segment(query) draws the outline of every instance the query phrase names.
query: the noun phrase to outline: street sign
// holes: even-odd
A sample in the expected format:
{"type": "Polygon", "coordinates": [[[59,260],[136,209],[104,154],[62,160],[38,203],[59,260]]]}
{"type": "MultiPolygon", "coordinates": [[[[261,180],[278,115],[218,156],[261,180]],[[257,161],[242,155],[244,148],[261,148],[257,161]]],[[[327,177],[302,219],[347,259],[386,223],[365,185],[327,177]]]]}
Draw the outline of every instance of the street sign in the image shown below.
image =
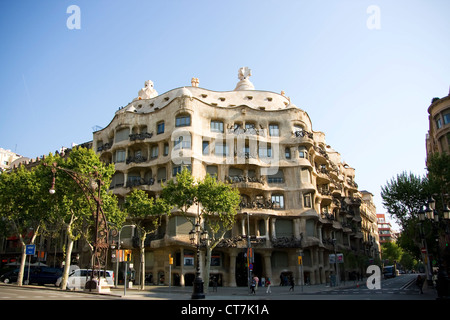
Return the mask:
{"type": "Polygon", "coordinates": [[[26,255],[33,255],[35,254],[35,250],[36,246],[34,245],[26,245],[26,255]]]}
{"type": "Polygon", "coordinates": [[[253,269],[253,264],[251,263],[250,262],[249,269],[250,270],[252,271],[253,269]]]}

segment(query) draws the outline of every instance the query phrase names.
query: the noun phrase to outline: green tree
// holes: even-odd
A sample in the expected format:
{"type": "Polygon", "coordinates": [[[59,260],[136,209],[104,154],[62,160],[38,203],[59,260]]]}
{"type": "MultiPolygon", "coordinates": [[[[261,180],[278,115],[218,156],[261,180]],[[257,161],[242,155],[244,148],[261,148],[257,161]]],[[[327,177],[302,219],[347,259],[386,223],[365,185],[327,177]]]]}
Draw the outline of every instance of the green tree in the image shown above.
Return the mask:
{"type": "Polygon", "coordinates": [[[127,217],[130,222],[135,225],[139,232],[140,242],[140,262],[141,266],[140,271],[141,271],[140,278],[140,289],[145,290],[145,241],[148,235],[156,231],[159,226],[160,226],[162,217],[169,214],[172,208],[164,199],[160,198],[155,199],[151,197],[143,190],[134,189],[130,194],[126,196],[125,205],[125,209],[127,213],[127,217]]]}
{"type": "Polygon", "coordinates": [[[97,207],[97,198],[101,207],[100,213],[104,213],[107,221],[121,226],[125,217],[123,212],[118,207],[116,197],[108,191],[112,176],[115,171],[113,164],[105,165],[99,158],[92,149],[80,148],[75,148],[65,157],[49,155],[42,164],[49,172],[53,168],[55,177],[54,186],[49,185],[46,190],[53,187],[55,192],[52,196],[51,217],[55,224],[63,225],[67,235],[67,241],[65,261],[62,283],[62,290],[66,288],[74,241],[84,238],[89,245],[93,254],[93,248],[95,224],[95,218],[97,207]]]}
{"type": "Polygon", "coordinates": [[[9,173],[2,173],[0,176],[0,215],[4,234],[12,233],[18,236],[22,245],[22,253],[17,283],[20,287],[23,282],[24,270],[26,259],[26,244],[33,244],[36,238],[45,224],[46,218],[46,208],[48,204],[48,199],[42,187],[44,174],[41,167],[36,167],[28,169],[21,165],[19,168],[9,173]]]}
{"type": "Polygon", "coordinates": [[[237,211],[240,201],[240,194],[237,188],[233,188],[229,185],[217,180],[216,176],[212,177],[208,173],[205,178],[197,184],[197,198],[199,203],[201,203],[201,215],[205,225],[204,226],[209,235],[208,245],[206,247],[205,283],[206,293],[208,289],[210,273],[211,258],[212,252],[217,245],[222,241],[227,231],[231,230],[234,224],[237,211]]]}
{"type": "Polygon", "coordinates": [[[169,203],[177,207],[194,228],[196,223],[195,218],[198,214],[200,220],[199,223],[203,223],[202,232],[208,232],[209,238],[206,244],[206,255],[204,280],[207,292],[209,281],[209,274],[211,259],[211,252],[223,238],[226,232],[231,229],[235,221],[236,210],[239,204],[240,198],[238,190],[208,175],[203,180],[196,182],[189,170],[185,168],[173,179],[169,180],[167,184],[163,186],[162,196],[169,203]],[[197,215],[193,212],[189,212],[189,208],[195,204],[197,205],[197,215]]]}
{"type": "Polygon", "coordinates": [[[403,229],[407,226],[410,219],[417,219],[419,211],[426,201],[428,197],[428,191],[427,180],[426,178],[422,178],[411,173],[402,172],[401,174],[398,174],[396,178],[392,178],[385,186],[382,186],[381,193],[383,206],[387,209],[388,213],[394,216],[403,229]]]}
{"type": "Polygon", "coordinates": [[[393,242],[385,242],[381,247],[382,260],[389,260],[388,264],[393,264],[395,260],[395,262],[400,262],[401,258],[403,254],[403,250],[397,244],[393,242]]]}

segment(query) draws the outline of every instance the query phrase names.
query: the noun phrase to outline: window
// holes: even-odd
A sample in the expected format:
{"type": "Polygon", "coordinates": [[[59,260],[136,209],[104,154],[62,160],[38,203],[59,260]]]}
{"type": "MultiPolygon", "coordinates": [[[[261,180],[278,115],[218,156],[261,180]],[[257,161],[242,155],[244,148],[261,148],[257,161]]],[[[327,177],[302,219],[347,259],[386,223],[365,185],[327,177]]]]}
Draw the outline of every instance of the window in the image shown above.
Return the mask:
{"type": "Polygon", "coordinates": [[[273,205],[273,209],[283,209],[284,207],[284,196],[282,195],[272,195],[271,200],[273,205]]]}
{"type": "Polygon", "coordinates": [[[435,118],[436,128],[439,129],[442,127],[442,121],[439,115],[436,117],[435,118]]]}
{"type": "Polygon", "coordinates": [[[269,127],[269,135],[272,136],[279,136],[279,128],[278,124],[270,124],[269,127]]]}
{"type": "Polygon", "coordinates": [[[151,149],[151,158],[157,158],[158,156],[158,146],[153,146],[151,149]]]}
{"type": "Polygon", "coordinates": [[[203,141],[202,144],[202,151],[203,155],[209,155],[209,141],[203,141]]]}
{"type": "Polygon", "coordinates": [[[164,133],[165,125],[164,121],[160,122],[157,125],[157,134],[161,134],[164,133]]]}
{"type": "Polygon", "coordinates": [[[176,117],[176,127],[179,127],[190,126],[191,119],[190,115],[181,115],[176,117]]]}
{"type": "Polygon", "coordinates": [[[311,194],[309,193],[303,196],[304,203],[304,207],[307,208],[311,208],[312,206],[311,198],[311,194]]]}
{"type": "Polygon", "coordinates": [[[162,168],[158,168],[157,173],[157,181],[160,182],[165,182],[166,180],[166,168],[164,167],[160,167],[162,168]]]}
{"type": "Polygon", "coordinates": [[[169,145],[166,141],[166,143],[164,143],[164,149],[163,156],[167,156],[169,153],[169,145]]]}
{"type": "Polygon", "coordinates": [[[189,165],[178,165],[180,166],[175,166],[173,167],[172,176],[174,177],[184,169],[182,168],[187,168],[190,172],[191,170],[191,166],[189,165]]]}
{"type": "Polygon", "coordinates": [[[206,173],[210,175],[210,176],[214,176],[214,174],[217,178],[218,174],[218,167],[214,165],[209,165],[207,166],[206,167],[206,173]]]}
{"type": "Polygon", "coordinates": [[[291,159],[291,152],[289,147],[286,147],[285,150],[285,158],[287,159],[291,159]]]}
{"type": "Polygon", "coordinates": [[[284,175],[282,170],[280,168],[277,173],[273,175],[267,176],[267,179],[268,183],[284,183],[284,175]]]}
{"type": "Polygon", "coordinates": [[[224,131],[223,122],[221,121],[211,121],[210,128],[211,132],[216,132],[223,133],[224,131]]]}
{"type": "Polygon", "coordinates": [[[115,162],[125,162],[126,155],[126,151],[124,150],[117,150],[116,153],[116,157],[115,162]]]}
{"type": "Polygon", "coordinates": [[[118,142],[126,140],[129,138],[130,131],[129,128],[125,128],[117,131],[115,137],[115,142],[118,142]]]}
{"type": "Polygon", "coordinates": [[[263,146],[260,146],[258,152],[260,158],[271,158],[272,156],[272,148],[269,144],[267,147],[263,146]]]}
{"type": "Polygon", "coordinates": [[[174,142],[174,149],[190,149],[191,147],[191,141],[190,136],[181,136],[176,140],[174,142]]]}
{"type": "Polygon", "coordinates": [[[444,123],[444,125],[446,125],[450,123],[450,112],[447,112],[447,113],[443,115],[444,123]]]}
{"type": "Polygon", "coordinates": [[[307,159],[308,155],[308,153],[305,147],[300,147],[298,148],[299,154],[299,158],[302,158],[307,159]]]}
{"type": "Polygon", "coordinates": [[[228,155],[228,151],[226,143],[216,143],[215,146],[215,155],[218,156],[226,156],[228,155]]]}

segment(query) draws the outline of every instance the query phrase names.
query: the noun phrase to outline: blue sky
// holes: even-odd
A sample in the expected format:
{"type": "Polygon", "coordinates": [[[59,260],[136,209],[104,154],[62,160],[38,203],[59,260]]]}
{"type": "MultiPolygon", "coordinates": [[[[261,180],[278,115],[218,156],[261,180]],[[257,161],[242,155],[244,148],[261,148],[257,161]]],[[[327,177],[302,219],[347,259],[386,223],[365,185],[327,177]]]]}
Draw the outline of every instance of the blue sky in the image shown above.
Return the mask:
{"type": "Polygon", "coordinates": [[[189,85],[192,77],[200,78],[200,87],[217,91],[233,90],[237,82],[237,69],[247,65],[252,71],[251,79],[256,89],[277,92],[284,90],[294,104],[306,111],[312,120],[314,130],[324,132],[328,144],[341,154],[343,160],[356,169],[356,180],[360,188],[373,192],[378,212],[386,212],[381,204],[380,187],[397,174],[406,171],[421,175],[425,173],[425,138],[428,128],[427,109],[432,98],[447,96],[450,84],[449,0],[413,1],[352,0],[292,1],[233,1],[153,1],[1,0],[0,6],[0,146],[28,157],[34,157],[53,152],[62,147],[91,140],[93,126],[105,127],[112,119],[116,110],[136,97],[145,80],[151,79],[160,94],[175,88],[189,85]],[[80,7],[80,29],[68,29],[66,22],[72,16],[66,10],[71,4],[80,7]],[[369,29],[367,25],[376,12],[367,9],[371,6],[378,8],[379,29],[369,29]]]}

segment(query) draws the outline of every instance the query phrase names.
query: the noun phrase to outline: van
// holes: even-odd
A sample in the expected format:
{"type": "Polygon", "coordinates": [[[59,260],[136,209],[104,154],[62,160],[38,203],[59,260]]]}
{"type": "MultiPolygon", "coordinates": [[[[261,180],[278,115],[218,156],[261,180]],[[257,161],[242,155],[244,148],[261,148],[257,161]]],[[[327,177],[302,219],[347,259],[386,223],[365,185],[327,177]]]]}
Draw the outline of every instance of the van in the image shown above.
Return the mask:
{"type": "MultiPolygon", "coordinates": [[[[54,268],[42,266],[36,267],[35,265],[29,269],[27,265],[24,269],[23,280],[23,284],[36,284],[41,285],[48,284],[52,284],[57,286],[58,279],[62,276],[62,268],[54,268]],[[28,277],[28,270],[30,270],[30,275],[28,277]]],[[[1,276],[0,280],[5,283],[10,283],[17,282],[19,267],[1,276]]]]}
{"type": "MultiPolygon", "coordinates": [[[[89,281],[92,270],[90,269],[76,269],[69,274],[66,288],[70,290],[80,289],[84,289],[87,281],[89,281]]],[[[106,277],[105,274],[105,270],[100,270],[100,277],[106,278],[108,286],[113,287],[114,285],[114,272],[111,270],[106,270],[106,277]]],[[[57,286],[61,286],[62,277],[57,280],[57,286]]],[[[98,270],[95,270],[94,278],[97,278],[98,270]]]]}

